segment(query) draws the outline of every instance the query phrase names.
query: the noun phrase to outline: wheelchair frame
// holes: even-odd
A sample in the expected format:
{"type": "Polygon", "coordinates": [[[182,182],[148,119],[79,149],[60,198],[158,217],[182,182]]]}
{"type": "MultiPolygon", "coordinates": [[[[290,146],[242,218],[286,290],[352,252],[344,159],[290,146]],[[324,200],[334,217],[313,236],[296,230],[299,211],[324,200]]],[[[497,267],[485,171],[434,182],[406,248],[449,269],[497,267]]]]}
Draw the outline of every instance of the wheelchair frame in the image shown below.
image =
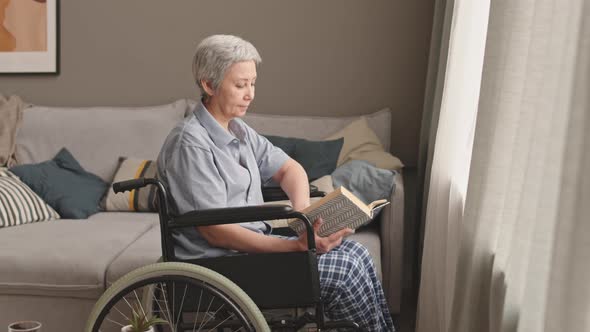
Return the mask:
{"type": "Polygon", "coordinates": [[[167,192],[162,182],[152,178],[141,178],[113,183],[113,191],[118,192],[137,189],[150,185],[156,186],[158,210],[161,232],[162,258],[164,262],[181,262],[199,265],[212,270],[226,277],[242,289],[260,309],[278,309],[315,307],[315,314],[305,313],[301,316],[293,318],[267,322],[272,329],[292,329],[297,330],[309,323],[315,323],[317,330],[344,328],[360,331],[365,331],[356,323],[349,320],[325,321],[324,316],[324,307],[320,294],[319,274],[314,235],[312,224],[305,214],[294,210],[289,205],[266,205],[212,209],[192,211],[179,216],[173,216],[169,213],[167,192]],[[172,236],[172,230],[188,227],[204,226],[289,218],[298,218],[304,222],[307,232],[308,250],[299,252],[271,253],[250,254],[242,253],[234,255],[211,258],[184,260],[176,258],[172,236]]]}

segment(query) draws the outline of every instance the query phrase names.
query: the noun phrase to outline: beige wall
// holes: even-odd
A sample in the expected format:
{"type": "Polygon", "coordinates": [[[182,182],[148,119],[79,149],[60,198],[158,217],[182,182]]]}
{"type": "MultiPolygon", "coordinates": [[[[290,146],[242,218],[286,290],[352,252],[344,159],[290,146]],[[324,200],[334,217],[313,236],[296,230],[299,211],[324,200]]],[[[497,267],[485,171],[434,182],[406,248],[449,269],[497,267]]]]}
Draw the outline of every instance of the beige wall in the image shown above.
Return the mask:
{"type": "Polygon", "coordinates": [[[0,93],[8,94],[15,93],[31,103],[50,105],[144,105],[165,103],[178,98],[196,97],[196,88],[193,84],[190,72],[193,50],[200,39],[215,32],[237,34],[251,41],[258,49],[263,59],[257,84],[257,98],[250,111],[262,113],[332,115],[354,115],[372,112],[386,106],[394,110],[392,151],[408,165],[415,165],[416,161],[434,0],[397,1],[391,0],[258,0],[245,1],[229,0],[172,0],[61,0],[60,20],[61,36],[60,58],[61,72],[59,76],[0,76],[0,93]]]}

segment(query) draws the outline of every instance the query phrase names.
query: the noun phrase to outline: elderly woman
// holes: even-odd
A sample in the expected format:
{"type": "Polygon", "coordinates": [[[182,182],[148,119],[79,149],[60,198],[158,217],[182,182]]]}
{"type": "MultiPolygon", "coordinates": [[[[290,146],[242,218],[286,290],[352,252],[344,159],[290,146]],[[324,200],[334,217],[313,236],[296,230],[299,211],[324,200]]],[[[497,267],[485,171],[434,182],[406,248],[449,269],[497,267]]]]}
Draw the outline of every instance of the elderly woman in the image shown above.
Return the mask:
{"type": "MultiPolygon", "coordinates": [[[[214,35],[205,39],[198,45],[193,64],[193,75],[201,91],[201,101],[189,115],[173,129],[165,141],[158,158],[158,176],[166,184],[173,199],[171,203],[172,213],[182,214],[193,210],[263,204],[261,185],[271,178],[279,184],[291,201],[294,209],[301,210],[310,205],[308,177],[300,165],[241,120],[255,96],[256,70],[262,59],[252,44],[236,36],[214,35]]],[[[377,278],[374,265],[366,248],[356,242],[343,239],[351,230],[345,229],[326,237],[315,236],[319,264],[321,295],[325,302],[326,314],[330,319],[351,319],[371,331],[390,331],[394,330],[381,285],[377,278]]],[[[291,239],[270,235],[270,227],[264,222],[206,226],[185,229],[174,233],[176,255],[180,258],[199,258],[229,255],[237,251],[250,253],[302,251],[307,249],[306,235],[291,239]]],[[[318,228],[322,219],[315,221],[314,228],[318,228]]]]}

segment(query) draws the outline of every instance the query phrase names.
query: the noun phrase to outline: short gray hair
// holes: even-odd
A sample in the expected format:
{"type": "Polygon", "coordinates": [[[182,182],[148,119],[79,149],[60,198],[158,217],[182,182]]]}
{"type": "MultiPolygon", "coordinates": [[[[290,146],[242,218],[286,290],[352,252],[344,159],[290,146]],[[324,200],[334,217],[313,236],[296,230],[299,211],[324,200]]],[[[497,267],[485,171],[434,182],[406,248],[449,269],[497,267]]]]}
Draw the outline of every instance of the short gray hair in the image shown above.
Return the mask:
{"type": "Polygon", "coordinates": [[[245,61],[254,61],[257,67],[261,62],[261,58],[255,47],[249,42],[239,37],[231,35],[212,35],[202,40],[197,47],[193,60],[192,70],[194,79],[201,91],[202,98],[207,98],[207,95],[201,83],[201,79],[210,82],[213,89],[217,90],[223,80],[226,70],[235,63],[245,61]]]}

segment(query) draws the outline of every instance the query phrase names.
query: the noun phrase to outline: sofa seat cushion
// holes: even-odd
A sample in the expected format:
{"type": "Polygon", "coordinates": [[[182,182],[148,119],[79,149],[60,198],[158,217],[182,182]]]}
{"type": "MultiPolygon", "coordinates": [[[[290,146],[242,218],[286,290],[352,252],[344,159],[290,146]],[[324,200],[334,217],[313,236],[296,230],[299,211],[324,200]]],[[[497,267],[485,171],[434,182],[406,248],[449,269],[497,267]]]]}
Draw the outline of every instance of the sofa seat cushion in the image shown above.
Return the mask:
{"type": "Polygon", "coordinates": [[[360,243],[366,247],[371,255],[376,268],[378,278],[382,281],[381,247],[381,241],[378,227],[378,223],[371,223],[369,226],[357,229],[355,233],[349,236],[348,239],[353,240],[360,243]]]}
{"type": "Polygon", "coordinates": [[[154,263],[158,262],[162,255],[161,246],[160,228],[159,225],[155,225],[126,248],[109,266],[106,272],[106,283],[107,287],[129,272],[130,272],[137,268],[154,263]]]}
{"type": "Polygon", "coordinates": [[[77,220],[65,219],[43,223],[28,224],[15,227],[0,229],[0,294],[10,294],[84,298],[97,298],[105,291],[105,274],[109,265],[132,243],[157,224],[157,214],[104,212],[96,214],[85,220],[77,220]]]}

